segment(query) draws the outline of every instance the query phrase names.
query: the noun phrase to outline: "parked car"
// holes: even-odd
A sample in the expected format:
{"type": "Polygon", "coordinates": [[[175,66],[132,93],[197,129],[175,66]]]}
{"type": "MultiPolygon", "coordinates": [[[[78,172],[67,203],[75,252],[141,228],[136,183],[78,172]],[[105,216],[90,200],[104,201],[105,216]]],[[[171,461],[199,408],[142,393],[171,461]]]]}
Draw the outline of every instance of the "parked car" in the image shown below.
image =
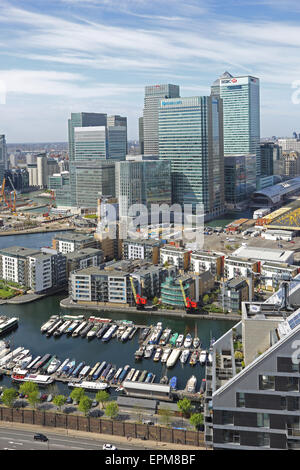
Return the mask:
{"type": "Polygon", "coordinates": [[[111,444],[104,444],[102,448],[104,449],[102,450],[117,450],[116,446],[115,446],[111,444]]]}
{"type": "Polygon", "coordinates": [[[66,401],[67,404],[72,404],[73,402],[72,398],[69,396],[66,401]]]}
{"type": "Polygon", "coordinates": [[[48,439],[44,434],[38,433],[34,435],[34,440],[42,441],[43,442],[47,442],[48,440],[48,439]]]}
{"type": "Polygon", "coordinates": [[[93,400],[91,406],[93,407],[97,407],[99,403],[97,400],[93,400]]]}
{"type": "Polygon", "coordinates": [[[42,394],[40,399],[42,400],[40,401],[46,401],[48,397],[48,395],[46,394],[42,394]]]}

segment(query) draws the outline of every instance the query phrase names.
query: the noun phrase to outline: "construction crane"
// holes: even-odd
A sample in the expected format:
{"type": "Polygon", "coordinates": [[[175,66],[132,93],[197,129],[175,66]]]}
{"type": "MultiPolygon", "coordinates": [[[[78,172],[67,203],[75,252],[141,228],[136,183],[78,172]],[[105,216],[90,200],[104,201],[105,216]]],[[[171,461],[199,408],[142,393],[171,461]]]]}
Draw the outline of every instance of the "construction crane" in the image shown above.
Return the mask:
{"type": "Polygon", "coordinates": [[[130,279],[132,290],[134,297],[137,309],[139,310],[144,309],[145,305],[147,305],[147,298],[143,297],[138,294],[137,293],[134,284],[133,278],[130,275],[130,279]]]}
{"type": "Polygon", "coordinates": [[[180,278],[179,282],[181,289],[182,294],[187,313],[197,313],[199,308],[198,304],[199,303],[193,300],[188,297],[186,297],[184,288],[182,280],[180,278]]]}
{"type": "Polygon", "coordinates": [[[16,195],[17,193],[12,180],[11,179],[9,175],[8,177],[11,187],[13,190],[14,197],[13,198],[13,203],[12,200],[11,194],[10,192],[10,197],[9,206],[11,210],[11,212],[15,213],[16,209],[16,195]]]}
{"type": "Polygon", "coordinates": [[[0,195],[0,203],[2,203],[4,198],[5,192],[4,193],[5,189],[5,185],[6,181],[4,177],[3,179],[0,195]]]}

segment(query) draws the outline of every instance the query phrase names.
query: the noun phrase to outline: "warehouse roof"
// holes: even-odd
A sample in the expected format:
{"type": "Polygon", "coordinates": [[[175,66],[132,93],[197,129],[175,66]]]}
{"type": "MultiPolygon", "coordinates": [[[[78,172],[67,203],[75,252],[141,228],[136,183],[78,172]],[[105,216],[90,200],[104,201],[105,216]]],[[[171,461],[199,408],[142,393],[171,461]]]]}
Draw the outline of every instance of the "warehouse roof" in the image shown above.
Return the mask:
{"type": "Polygon", "coordinates": [[[232,253],[232,256],[241,258],[252,259],[258,261],[272,261],[276,262],[289,263],[289,264],[293,261],[294,253],[293,251],[284,250],[267,248],[266,247],[262,248],[255,246],[250,246],[244,247],[242,246],[232,253]]]}

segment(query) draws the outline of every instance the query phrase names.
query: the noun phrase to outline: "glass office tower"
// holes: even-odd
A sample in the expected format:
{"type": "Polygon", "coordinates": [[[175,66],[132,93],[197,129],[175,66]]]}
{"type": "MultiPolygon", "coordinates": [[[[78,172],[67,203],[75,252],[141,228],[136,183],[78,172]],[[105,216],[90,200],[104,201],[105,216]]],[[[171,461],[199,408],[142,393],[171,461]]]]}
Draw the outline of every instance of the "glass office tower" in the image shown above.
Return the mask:
{"type": "Polygon", "coordinates": [[[252,193],[256,191],[256,155],[248,154],[244,155],[224,156],[224,163],[225,185],[225,199],[226,203],[231,204],[235,206],[249,198],[252,193]]]}
{"type": "Polygon", "coordinates": [[[143,127],[144,149],[144,155],[158,155],[159,151],[158,132],[158,122],[159,108],[161,99],[174,98],[179,97],[180,90],[179,86],[170,84],[164,84],[160,85],[146,86],[145,89],[144,108],[143,115],[143,127]]]}
{"type": "Polygon", "coordinates": [[[159,112],[159,159],[171,161],[172,181],[173,203],[184,204],[191,204],[195,210],[197,204],[204,204],[205,219],[216,217],[224,212],[224,166],[223,143],[222,101],[217,97],[196,96],[187,98],[161,100],[159,112]]]}
{"type": "Polygon", "coordinates": [[[71,113],[71,117],[68,121],[68,129],[69,151],[69,162],[70,178],[71,200],[71,206],[75,208],[77,204],[76,199],[76,177],[75,154],[75,146],[74,131],[75,127],[105,126],[107,125],[107,115],[102,113],[87,113],[81,112],[79,113],[71,113]]]}
{"type": "Polygon", "coordinates": [[[256,154],[256,172],[257,178],[260,178],[261,171],[260,164],[260,87],[258,78],[250,76],[233,77],[227,72],[215,81],[211,88],[212,94],[216,96],[219,88],[220,97],[223,101],[224,142],[224,156],[229,155],[256,154]]]}
{"type": "Polygon", "coordinates": [[[158,160],[151,160],[115,162],[115,169],[116,195],[119,201],[119,214],[120,218],[129,216],[129,207],[135,204],[144,204],[150,212],[151,204],[166,204],[171,205],[172,196],[171,193],[171,169],[170,162],[166,162],[158,160]]]}

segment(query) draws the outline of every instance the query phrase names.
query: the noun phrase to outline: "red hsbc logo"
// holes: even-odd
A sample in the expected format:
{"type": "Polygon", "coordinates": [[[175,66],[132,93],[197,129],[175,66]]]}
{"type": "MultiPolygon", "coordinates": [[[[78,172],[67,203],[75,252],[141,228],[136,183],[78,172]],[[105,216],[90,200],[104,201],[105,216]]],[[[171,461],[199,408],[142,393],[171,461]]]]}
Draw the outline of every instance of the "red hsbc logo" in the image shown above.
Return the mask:
{"type": "Polygon", "coordinates": [[[238,80],[234,78],[231,80],[232,83],[236,83],[237,81],[238,80]]]}

